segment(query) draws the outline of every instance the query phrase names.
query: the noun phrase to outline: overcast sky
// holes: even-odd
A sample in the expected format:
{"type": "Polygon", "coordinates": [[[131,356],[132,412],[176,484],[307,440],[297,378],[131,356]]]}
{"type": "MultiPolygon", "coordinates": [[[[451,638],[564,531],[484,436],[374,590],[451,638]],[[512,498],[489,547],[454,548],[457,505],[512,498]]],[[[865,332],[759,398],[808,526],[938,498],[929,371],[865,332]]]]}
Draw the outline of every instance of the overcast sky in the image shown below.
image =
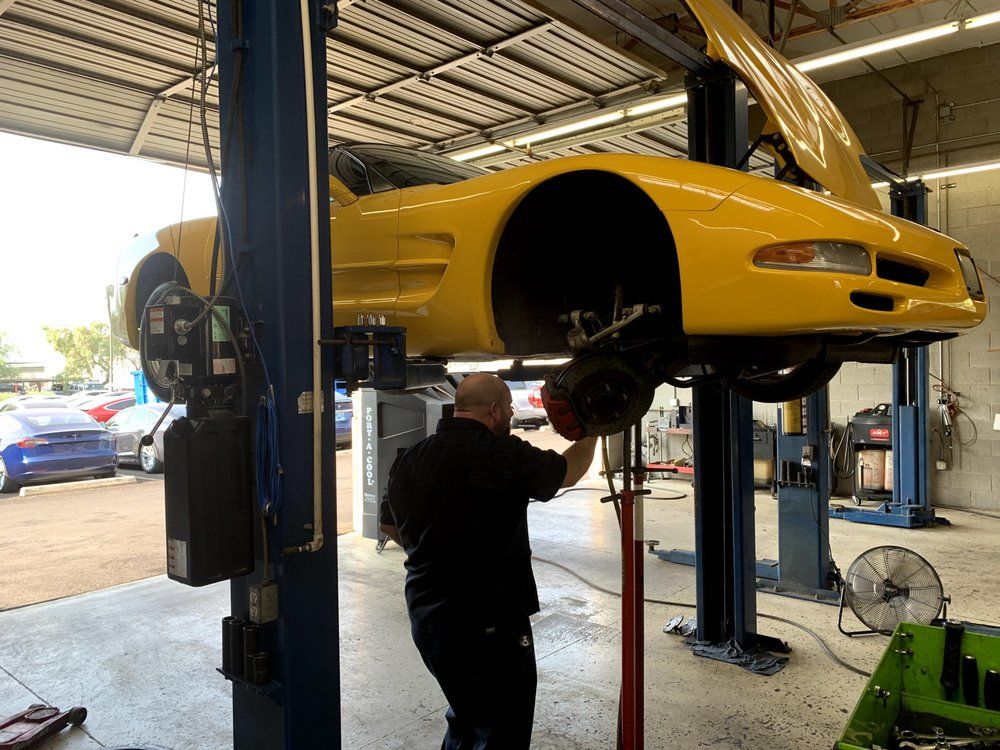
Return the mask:
{"type": "Polygon", "coordinates": [[[62,359],[54,357],[42,334],[42,325],[75,326],[97,321],[108,322],[104,286],[112,282],[115,257],[135,234],[147,234],[178,220],[215,214],[210,182],[207,174],[188,172],[184,207],[182,201],[185,171],[132,157],[110,154],[0,133],[0,329],[16,342],[23,360],[44,361],[56,367],[62,359]]]}

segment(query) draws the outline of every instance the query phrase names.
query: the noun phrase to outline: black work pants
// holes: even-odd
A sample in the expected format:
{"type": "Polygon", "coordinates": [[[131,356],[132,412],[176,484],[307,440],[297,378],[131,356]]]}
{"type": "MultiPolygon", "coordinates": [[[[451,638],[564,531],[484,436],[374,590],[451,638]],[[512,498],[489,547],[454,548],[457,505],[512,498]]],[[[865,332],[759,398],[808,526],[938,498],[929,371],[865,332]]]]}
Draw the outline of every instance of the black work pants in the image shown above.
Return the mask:
{"type": "Polygon", "coordinates": [[[530,746],[537,679],[535,657],[530,622],[527,616],[520,615],[499,621],[488,627],[435,629],[432,633],[415,625],[411,629],[413,639],[426,665],[438,682],[450,705],[446,713],[448,727],[441,750],[527,750],[530,746]]]}

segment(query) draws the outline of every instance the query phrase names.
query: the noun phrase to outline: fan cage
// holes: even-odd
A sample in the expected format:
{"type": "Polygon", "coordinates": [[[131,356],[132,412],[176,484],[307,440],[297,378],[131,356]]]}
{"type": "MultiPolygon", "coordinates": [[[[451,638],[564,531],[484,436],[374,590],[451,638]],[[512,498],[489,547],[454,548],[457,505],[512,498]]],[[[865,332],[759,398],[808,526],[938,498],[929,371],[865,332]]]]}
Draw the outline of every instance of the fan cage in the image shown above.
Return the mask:
{"type": "Polygon", "coordinates": [[[881,546],[867,550],[851,564],[844,579],[844,598],[855,615],[863,624],[875,631],[886,633],[892,632],[901,621],[926,625],[938,618],[945,603],[943,587],[939,577],[928,561],[914,551],[894,546],[881,546]]]}

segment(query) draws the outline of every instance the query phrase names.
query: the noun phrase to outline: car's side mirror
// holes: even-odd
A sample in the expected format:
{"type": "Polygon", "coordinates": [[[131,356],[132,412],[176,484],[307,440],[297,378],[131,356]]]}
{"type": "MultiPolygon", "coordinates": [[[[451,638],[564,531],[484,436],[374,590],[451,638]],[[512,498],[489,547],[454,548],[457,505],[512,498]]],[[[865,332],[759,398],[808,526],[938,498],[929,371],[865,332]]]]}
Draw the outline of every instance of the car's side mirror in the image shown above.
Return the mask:
{"type": "Polygon", "coordinates": [[[340,205],[345,207],[357,201],[358,196],[336,177],[330,176],[329,181],[329,185],[330,197],[340,205]]]}

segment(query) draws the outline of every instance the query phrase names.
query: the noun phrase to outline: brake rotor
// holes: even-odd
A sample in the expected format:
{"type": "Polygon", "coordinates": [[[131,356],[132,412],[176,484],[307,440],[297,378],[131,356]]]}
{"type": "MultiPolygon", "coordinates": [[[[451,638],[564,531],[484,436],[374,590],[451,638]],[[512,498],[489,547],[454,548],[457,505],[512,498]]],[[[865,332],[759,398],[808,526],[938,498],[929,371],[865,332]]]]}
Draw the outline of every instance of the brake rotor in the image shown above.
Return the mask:
{"type": "Polygon", "coordinates": [[[571,440],[577,440],[582,437],[614,435],[639,422],[649,409],[654,395],[654,386],[650,380],[632,361],[617,353],[593,353],[571,362],[555,376],[549,376],[542,391],[543,401],[551,423],[558,433],[571,440]]]}

